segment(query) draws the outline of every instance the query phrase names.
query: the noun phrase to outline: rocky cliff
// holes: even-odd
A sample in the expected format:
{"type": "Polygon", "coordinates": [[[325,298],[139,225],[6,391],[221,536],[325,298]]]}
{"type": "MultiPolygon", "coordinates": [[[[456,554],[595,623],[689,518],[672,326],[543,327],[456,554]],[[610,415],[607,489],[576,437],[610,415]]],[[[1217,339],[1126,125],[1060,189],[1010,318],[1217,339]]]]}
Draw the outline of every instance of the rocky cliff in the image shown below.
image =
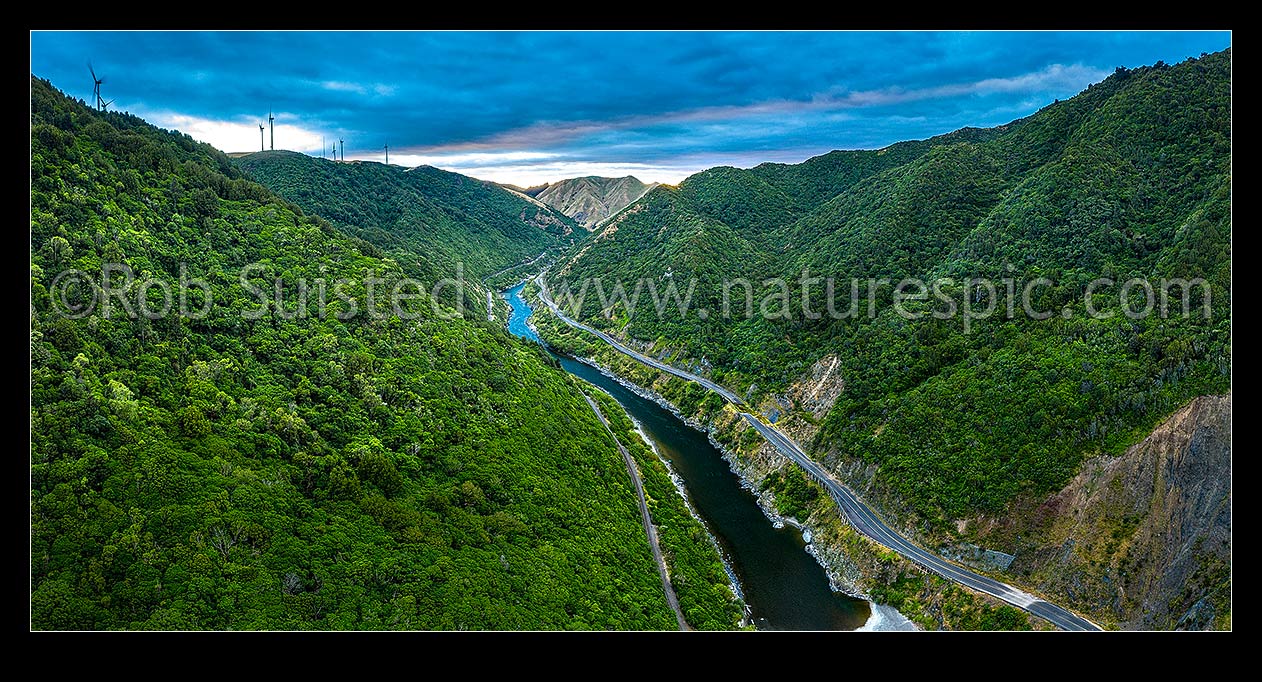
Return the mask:
{"type": "Polygon", "coordinates": [[[1112,621],[1123,629],[1204,629],[1230,627],[1231,563],[1231,395],[1199,397],[1173,414],[1149,435],[1120,456],[1091,458],[1068,485],[1036,506],[1031,514],[1013,516],[989,529],[978,528],[980,536],[1030,538],[1014,540],[1017,550],[1010,571],[1048,596],[1112,621]]]}
{"type": "MultiPolygon", "coordinates": [[[[957,537],[924,537],[920,538],[949,558],[1035,590],[1055,602],[1086,613],[1099,622],[1124,629],[1214,629],[1230,627],[1231,581],[1231,395],[1203,396],[1183,406],[1122,455],[1090,458],[1065,488],[1043,499],[1020,501],[999,518],[979,517],[960,522],[957,537]]],[[[828,412],[845,385],[831,370],[837,358],[826,355],[781,395],[765,400],[760,411],[781,421],[781,427],[802,442],[811,442],[816,430],[808,419],[828,412]]],[[[834,469],[884,511],[889,521],[903,519],[909,510],[873,483],[873,470],[856,462],[831,462],[834,469]]],[[[903,531],[917,536],[915,524],[906,524],[903,531]]]]}

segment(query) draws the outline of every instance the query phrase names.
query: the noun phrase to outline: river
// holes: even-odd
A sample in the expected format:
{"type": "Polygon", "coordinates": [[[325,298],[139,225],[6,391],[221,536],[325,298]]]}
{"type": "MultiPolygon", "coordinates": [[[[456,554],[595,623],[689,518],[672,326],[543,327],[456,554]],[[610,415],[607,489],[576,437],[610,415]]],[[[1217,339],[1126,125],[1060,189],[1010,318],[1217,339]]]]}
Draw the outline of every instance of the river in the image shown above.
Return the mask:
{"type": "MultiPolygon", "coordinates": [[[[593,367],[564,356],[557,356],[565,370],[609,392],[633,418],[680,477],[695,509],[715,536],[739,582],[755,627],[761,630],[837,630],[880,629],[891,614],[873,610],[868,602],[832,591],[826,572],[807,551],[800,531],[789,526],[777,529],[760,509],[755,498],[704,434],[688,426],[670,411],[634,393],[593,367]]],[[[503,293],[512,310],[507,326],[511,333],[539,343],[540,339],[526,322],[533,311],[521,295],[522,283],[503,293]]]]}

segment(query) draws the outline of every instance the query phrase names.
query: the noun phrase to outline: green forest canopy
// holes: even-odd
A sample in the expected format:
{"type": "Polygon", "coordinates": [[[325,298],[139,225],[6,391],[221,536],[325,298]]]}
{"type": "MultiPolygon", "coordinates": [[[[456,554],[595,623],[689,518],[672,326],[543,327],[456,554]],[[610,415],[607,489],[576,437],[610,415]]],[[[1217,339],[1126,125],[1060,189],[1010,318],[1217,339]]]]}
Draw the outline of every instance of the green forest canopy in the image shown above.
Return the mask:
{"type": "Polygon", "coordinates": [[[393,283],[409,271],[373,246],[300,209],[247,178],[225,155],[184,135],[160,130],[131,115],[95,112],[32,76],[31,367],[31,609],[35,629],[453,629],[674,628],[619,455],[572,383],[541,351],[484,322],[442,319],[421,299],[416,320],[359,315],[338,319],[348,305],[337,302],[321,317],[312,301],[300,316],[291,298],[256,320],[241,315],[259,304],[237,281],[243,266],[259,262],[258,285],[278,276],[289,293],[300,279],[353,279],[352,294],[362,301],[365,271],[393,283]],[[100,292],[56,279],[67,268],[97,274],[110,262],[177,288],[181,273],[209,282],[213,304],[207,317],[66,316],[63,303],[85,304],[100,292]]]}
{"type": "MultiPolygon", "coordinates": [[[[647,292],[633,311],[588,293],[580,317],[595,326],[652,344],[655,351],[757,399],[778,393],[825,355],[836,354],[845,391],[826,417],[814,446],[817,457],[867,461],[879,467],[878,480],[940,529],[952,518],[999,511],[1018,495],[1046,493],[1064,484],[1089,454],[1121,451],[1189,398],[1230,388],[1231,89],[1229,50],[1176,64],[1121,70],[1076,96],[997,129],[972,129],[873,151],[833,152],[796,165],[766,164],[747,170],[717,167],[690,177],[677,188],[656,187],[549,272],[552,291],[581,290],[584,282],[654,283],[659,291],[697,281],[691,314],[681,316],[673,306],[658,315],[647,292]],[[695,315],[695,310],[721,311],[723,281],[777,277],[797,283],[803,272],[837,279],[838,309],[848,308],[851,279],[953,278],[944,291],[957,303],[978,292],[963,289],[970,277],[1027,281],[1044,276],[1057,284],[1037,289],[1035,309],[1055,313],[1048,320],[995,316],[964,329],[962,318],[906,320],[890,307],[891,286],[878,291],[876,319],[745,318],[739,303],[730,318],[695,315]],[[1121,283],[1131,277],[1205,279],[1213,302],[1208,319],[1200,315],[1200,289],[1193,294],[1192,317],[1128,319],[1121,311],[1117,286],[1102,290],[1091,303],[1112,317],[1090,320],[1083,301],[1086,285],[1099,276],[1121,283]]],[[[825,311],[823,283],[814,286],[811,310],[825,311]]]]}

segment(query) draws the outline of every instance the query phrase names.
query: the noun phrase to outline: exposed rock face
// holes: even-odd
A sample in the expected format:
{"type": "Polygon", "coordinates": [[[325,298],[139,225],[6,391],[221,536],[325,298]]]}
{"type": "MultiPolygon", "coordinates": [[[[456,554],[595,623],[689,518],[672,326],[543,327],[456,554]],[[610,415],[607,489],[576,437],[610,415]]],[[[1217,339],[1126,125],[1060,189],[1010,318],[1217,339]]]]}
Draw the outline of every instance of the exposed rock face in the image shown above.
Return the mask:
{"type": "Polygon", "coordinates": [[[657,183],[646,184],[631,176],[619,178],[607,178],[591,176],[565,180],[545,186],[535,196],[538,200],[555,208],[590,230],[601,221],[623,209],[642,196],[657,183]]]}
{"type": "MultiPolygon", "coordinates": [[[[765,396],[757,407],[759,412],[771,422],[779,425],[781,417],[796,412],[809,414],[816,420],[823,419],[845,389],[845,383],[840,372],[835,371],[840,363],[837,354],[829,354],[816,361],[805,373],[801,375],[781,394],[765,396]]],[[[802,442],[812,442],[816,429],[811,424],[802,442]]]]}
{"type": "MultiPolygon", "coordinates": [[[[1118,457],[1102,456],[1087,460],[1071,483],[1046,499],[1019,504],[1001,518],[978,518],[960,524],[960,535],[979,543],[959,542],[937,548],[951,559],[999,574],[1102,622],[1125,629],[1206,629],[1230,627],[1231,579],[1231,394],[1199,397],[1170,416],[1140,442],[1118,457]]],[[[822,357],[781,395],[763,400],[758,409],[779,417],[807,412],[818,419],[826,414],[844,390],[844,381],[834,372],[836,356],[822,357]]],[[[872,501],[886,508],[895,503],[870,488],[870,472],[837,471],[872,501]]],[[[790,416],[779,426],[800,442],[811,442],[816,428],[805,420],[790,416]]]]}
{"type": "Polygon", "coordinates": [[[844,381],[840,373],[836,372],[840,359],[833,353],[821,358],[812,366],[807,374],[801,377],[790,386],[786,396],[792,403],[793,408],[811,413],[817,419],[822,419],[832,407],[844,389],[844,381]]]}
{"type": "MultiPolygon", "coordinates": [[[[1175,413],[1148,436],[1119,457],[1099,457],[1086,462],[1079,473],[1064,489],[1045,500],[1034,512],[1032,537],[1038,538],[1037,546],[1020,547],[1011,569],[1049,596],[1103,617],[1111,617],[1123,629],[1198,629],[1230,627],[1231,491],[1231,395],[1199,397],[1175,413]]],[[[1011,533],[1016,520],[1000,522],[1011,533]]]]}

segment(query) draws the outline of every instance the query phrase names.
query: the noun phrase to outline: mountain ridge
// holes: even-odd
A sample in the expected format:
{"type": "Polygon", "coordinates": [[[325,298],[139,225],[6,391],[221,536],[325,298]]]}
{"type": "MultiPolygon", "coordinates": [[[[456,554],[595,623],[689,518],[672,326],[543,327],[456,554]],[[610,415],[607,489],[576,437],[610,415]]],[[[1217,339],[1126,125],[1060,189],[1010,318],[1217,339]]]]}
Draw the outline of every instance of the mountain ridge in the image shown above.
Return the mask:
{"type": "Polygon", "coordinates": [[[234,160],[251,177],[311,213],[321,215],[349,234],[365,239],[403,263],[405,268],[430,281],[453,275],[459,263],[466,277],[475,280],[565,242],[578,227],[569,217],[533,199],[464,175],[429,166],[406,168],[373,162],[335,162],[292,152],[259,152],[234,160]]]}
{"type": "Polygon", "coordinates": [[[657,183],[644,183],[629,175],[617,178],[586,176],[563,180],[545,185],[534,195],[538,200],[555,208],[573,219],[589,230],[635,201],[659,184],[657,183]]]}

